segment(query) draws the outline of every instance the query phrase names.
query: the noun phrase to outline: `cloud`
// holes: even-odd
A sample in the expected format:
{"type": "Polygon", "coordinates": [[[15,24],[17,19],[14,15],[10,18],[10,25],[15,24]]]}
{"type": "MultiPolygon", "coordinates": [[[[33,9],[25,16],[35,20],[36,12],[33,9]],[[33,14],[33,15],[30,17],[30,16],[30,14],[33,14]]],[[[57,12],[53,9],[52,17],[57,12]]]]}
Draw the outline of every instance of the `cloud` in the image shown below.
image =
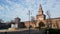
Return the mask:
{"type": "Polygon", "coordinates": [[[59,1],[53,0],[3,0],[5,1],[1,0],[0,1],[0,16],[3,20],[8,21],[12,20],[16,17],[18,16],[19,17],[23,20],[21,21],[27,21],[28,19],[28,15],[27,14],[29,10],[31,11],[32,15],[32,16],[36,17],[37,13],[38,13],[39,5],[42,4],[43,10],[46,15],[45,11],[46,12],[48,10],[50,10],[51,14],[53,15],[51,16],[54,17],[56,16],[52,16],[54,15],[58,16],[56,15],[60,16],[60,15],[57,14],[59,11],[60,7],[59,9],[60,5],[60,1],[58,0],[59,1]],[[54,9],[56,14],[53,14],[52,12],[54,12],[54,9]],[[58,12],[56,12],[57,10],[58,12]]]}
{"type": "Polygon", "coordinates": [[[1,16],[3,20],[8,21],[14,19],[17,15],[19,17],[23,20],[21,21],[28,20],[28,16],[27,18],[28,15],[27,14],[30,9],[31,13],[33,9],[34,11],[33,7],[34,8],[33,6],[37,6],[35,5],[35,1],[33,0],[28,0],[30,1],[26,0],[24,2],[26,3],[24,4],[25,3],[21,4],[21,3],[17,1],[18,2],[14,2],[17,0],[14,1],[8,0],[6,0],[7,5],[6,5],[2,3],[4,5],[1,6],[0,4],[1,7],[0,12],[2,8],[2,11],[4,11],[0,13],[2,13],[1,15],[3,16],[1,16]],[[25,7],[25,5],[26,5],[26,6],[25,7]],[[26,7],[27,6],[29,7],[26,7]],[[7,19],[8,17],[8,20],[7,19]]]}
{"type": "Polygon", "coordinates": [[[23,15],[24,16],[25,15],[24,11],[26,12],[27,11],[26,8],[25,8],[19,4],[15,3],[8,0],[6,0],[8,4],[10,4],[10,6],[9,5],[3,5],[2,6],[0,5],[0,7],[1,9],[0,10],[3,16],[0,17],[6,17],[2,19],[6,19],[7,20],[6,18],[8,18],[8,19],[12,19],[17,16],[22,18],[21,16],[23,15]],[[6,13],[5,15],[4,13],[6,13]],[[4,11],[2,12],[2,11],[4,11]],[[3,13],[3,12],[5,12],[3,13]],[[2,10],[2,11],[1,10],[2,10]],[[24,14],[24,15],[23,15],[24,14]]]}

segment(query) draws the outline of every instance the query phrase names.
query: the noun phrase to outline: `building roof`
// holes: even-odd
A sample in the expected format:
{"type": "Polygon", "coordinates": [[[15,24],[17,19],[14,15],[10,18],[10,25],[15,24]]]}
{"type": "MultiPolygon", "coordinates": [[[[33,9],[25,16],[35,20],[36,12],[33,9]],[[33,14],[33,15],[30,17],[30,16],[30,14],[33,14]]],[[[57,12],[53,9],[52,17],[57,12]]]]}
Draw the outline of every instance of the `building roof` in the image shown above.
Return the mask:
{"type": "Polygon", "coordinates": [[[49,18],[52,19],[60,19],[60,17],[56,18],[49,18]]]}

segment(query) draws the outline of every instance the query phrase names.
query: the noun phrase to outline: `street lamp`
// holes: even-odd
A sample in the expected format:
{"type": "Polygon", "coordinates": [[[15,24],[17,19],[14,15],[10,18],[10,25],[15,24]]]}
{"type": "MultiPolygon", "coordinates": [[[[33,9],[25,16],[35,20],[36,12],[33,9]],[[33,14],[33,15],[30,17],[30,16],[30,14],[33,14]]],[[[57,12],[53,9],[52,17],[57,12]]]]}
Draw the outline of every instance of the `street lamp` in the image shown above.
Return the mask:
{"type": "Polygon", "coordinates": [[[29,34],[30,34],[30,19],[31,13],[29,9],[28,13],[29,17],[29,34]]]}
{"type": "Polygon", "coordinates": [[[49,16],[51,16],[49,11],[47,11],[48,19],[49,17],[49,23],[47,18],[47,23],[48,21],[47,25],[47,34],[49,34],[49,28],[52,28],[51,17],[49,16]]]}
{"type": "Polygon", "coordinates": [[[52,28],[51,17],[50,12],[48,10],[47,13],[49,20],[48,25],[47,23],[48,28],[52,28]]]}

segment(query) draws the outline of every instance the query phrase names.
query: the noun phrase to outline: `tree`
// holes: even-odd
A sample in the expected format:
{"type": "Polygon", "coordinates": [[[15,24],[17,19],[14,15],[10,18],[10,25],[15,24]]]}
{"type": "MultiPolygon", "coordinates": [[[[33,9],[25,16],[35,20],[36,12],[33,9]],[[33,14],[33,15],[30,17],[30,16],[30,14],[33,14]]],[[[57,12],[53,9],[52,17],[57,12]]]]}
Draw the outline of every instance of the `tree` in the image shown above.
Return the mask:
{"type": "Polygon", "coordinates": [[[31,21],[34,23],[35,23],[35,19],[32,15],[31,17],[31,21]]]}
{"type": "Polygon", "coordinates": [[[36,27],[36,21],[34,17],[32,15],[31,17],[31,21],[34,25],[35,24],[36,27]]]}
{"type": "Polygon", "coordinates": [[[51,16],[50,12],[48,10],[46,13],[49,19],[49,23],[48,21],[49,25],[47,24],[49,27],[47,28],[52,28],[51,16]]]}
{"type": "Polygon", "coordinates": [[[4,22],[1,18],[0,21],[0,23],[3,23],[4,22]]]}

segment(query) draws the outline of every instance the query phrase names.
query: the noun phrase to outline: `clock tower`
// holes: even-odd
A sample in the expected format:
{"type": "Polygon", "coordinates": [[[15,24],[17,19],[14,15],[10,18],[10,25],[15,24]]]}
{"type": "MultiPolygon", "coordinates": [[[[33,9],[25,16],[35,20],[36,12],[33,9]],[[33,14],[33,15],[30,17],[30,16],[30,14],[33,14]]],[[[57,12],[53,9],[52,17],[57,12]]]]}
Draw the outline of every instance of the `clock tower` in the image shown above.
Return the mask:
{"type": "Polygon", "coordinates": [[[36,25],[37,27],[40,22],[44,22],[45,18],[45,14],[44,16],[42,8],[41,4],[40,4],[38,12],[38,15],[36,17],[36,21],[37,21],[36,25]]]}
{"type": "Polygon", "coordinates": [[[38,15],[36,16],[36,20],[43,21],[41,20],[45,20],[45,14],[44,16],[43,12],[41,4],[38,11],[38,15]]]}

